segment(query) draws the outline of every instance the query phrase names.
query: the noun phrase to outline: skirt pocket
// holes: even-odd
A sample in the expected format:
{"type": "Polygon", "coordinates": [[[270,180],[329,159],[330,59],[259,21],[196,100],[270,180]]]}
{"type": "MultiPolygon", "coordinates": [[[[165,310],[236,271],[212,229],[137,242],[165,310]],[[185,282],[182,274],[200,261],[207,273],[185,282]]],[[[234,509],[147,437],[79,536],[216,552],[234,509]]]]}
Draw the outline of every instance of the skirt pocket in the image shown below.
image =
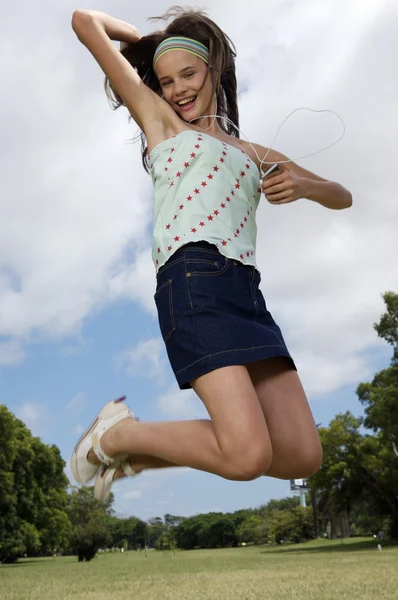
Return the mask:
{"type": "Polygon", "coordinates": [[[195,257],[186,257],[185,261],[186,269],[186,275],[188,278],[194,276],[218,276],[224,274],[228,268],[229,260],[227,257],[221,255],[219,256],[215,255],[214,260],[195,257]]]}

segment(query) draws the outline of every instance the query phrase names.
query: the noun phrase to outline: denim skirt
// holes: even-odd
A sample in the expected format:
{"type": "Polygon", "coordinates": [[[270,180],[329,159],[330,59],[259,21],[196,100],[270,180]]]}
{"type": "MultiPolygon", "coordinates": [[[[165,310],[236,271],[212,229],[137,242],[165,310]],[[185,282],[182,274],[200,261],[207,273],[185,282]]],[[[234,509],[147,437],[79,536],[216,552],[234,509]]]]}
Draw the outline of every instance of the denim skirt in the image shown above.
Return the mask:
{"type": "Polygon", "coordinates": [[[170,363],[180,389],[191,389],[191,381],[213,370],[230,365],[241,365],[273,357],[285,357],[290,360],[292,367],[296,368],[287,348],[280,329],[271,316],[259,287],[261,276],[255,267],[243,264],[237,260],[228,258],[219,252],[216,246],[203,241],[189,243],[178,249],[158,271],[155,297],[160,328],[170,363]]]}

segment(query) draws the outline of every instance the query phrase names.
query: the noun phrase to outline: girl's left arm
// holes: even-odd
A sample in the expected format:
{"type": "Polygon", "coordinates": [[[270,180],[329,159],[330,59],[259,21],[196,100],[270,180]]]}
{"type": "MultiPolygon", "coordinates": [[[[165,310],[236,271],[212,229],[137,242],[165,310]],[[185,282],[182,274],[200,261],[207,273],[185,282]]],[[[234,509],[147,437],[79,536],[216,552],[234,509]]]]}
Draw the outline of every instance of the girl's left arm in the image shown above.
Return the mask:
{"type": "MultiPolygon", "coordinates": [[[[350,192],[341,185],[335,182],[324,179],[292,162],[286,163],[280,161],[290,160],[282,154],[272,149],[264,159],[268,162],[274,162],[279,164],[280,173],[269,176],[262,181],[261,188],[267,199],[272,204],[283,204],[291,202],[301,198],[305,198],[316,202],[327,208],[338,210],[350,207],[352,204],[352,196],[350,192]]],[[[268,149],[256,144],[253,145],[261,159],[267,154],[268,149]]],[[[262,165],[264,171],[271,165],[262,165]]]]}

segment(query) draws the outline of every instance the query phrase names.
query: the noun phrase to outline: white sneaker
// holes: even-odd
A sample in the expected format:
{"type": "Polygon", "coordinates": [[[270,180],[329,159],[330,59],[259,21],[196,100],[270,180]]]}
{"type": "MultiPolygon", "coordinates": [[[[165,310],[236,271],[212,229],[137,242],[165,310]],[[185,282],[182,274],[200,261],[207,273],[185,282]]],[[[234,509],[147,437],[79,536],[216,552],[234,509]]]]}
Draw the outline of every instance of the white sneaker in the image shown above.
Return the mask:
{"type": "Polygon", "coordinates": [[[94,487],[94,497],[98,500],[104,503],[106,502],[109,496],[114,479],[115,474],[119,468],[123,469],[123,470],[127,476],[133,477],[137,475],[127,462],[123,462],[119,467],[102,465],[97,474],[94,487]]]}
{"type": "Polygon", "coordinates": [[[76,480],[81,484],[85,484],[95,477],[100,465],[91,464],[87,459],[89,451],[93,449],[95,453],[102,463],[108,466],[112,465],[116,466],[126,459],[127,455],[114,458],[109,457],[105,455],[100,446],[100,441],[102,437],[113,425],[126,418],[134,418],[132,413],[124,403],[125,396],[110,402],[105,405],[77,443],[72,454],[71,465],[72,472],[76,480]]]}

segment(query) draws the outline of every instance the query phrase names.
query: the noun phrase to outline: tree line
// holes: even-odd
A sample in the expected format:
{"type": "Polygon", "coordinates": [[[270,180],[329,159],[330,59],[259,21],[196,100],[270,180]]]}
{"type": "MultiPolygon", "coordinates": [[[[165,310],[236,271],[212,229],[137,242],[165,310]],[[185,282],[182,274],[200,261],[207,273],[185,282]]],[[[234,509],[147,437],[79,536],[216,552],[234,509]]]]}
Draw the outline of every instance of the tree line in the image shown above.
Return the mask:
{"type": "Polygon", "coordinates": [[[375,534],[381,531],[388,537],[398,540],[398,294],[388,292],[383,295],[386,311],[374,326],[379,336],[393,346],[393,354],[390,365],[375,375],[372,382],[361,383],[355,391],[364,408],[365,417],[357,417],[349,412],[339,414],[326,426],[318,427],[324,451],[323,463],[318,473],[309,479],[308,508],[300,507],[297,497],[274,500],[263,506],[229,513],[210,513],[188,517],[169,515],[155,517],[146,522],[134,517],[123,519],[114,514],[112,493],[105,506],[94,500],[91,487],[72,488],[64,472],[65,464],[56,445],[46,445],[29,431],[4,405],[0,405],[0,562],[14,562],[23,556],[47,556],[60,553],[77,555],[79,560],[91,560],[100,548],[176,550],[181,549],[231,547],[241,544],[296,543],[324,536],[331,538],[375,534]]]}

